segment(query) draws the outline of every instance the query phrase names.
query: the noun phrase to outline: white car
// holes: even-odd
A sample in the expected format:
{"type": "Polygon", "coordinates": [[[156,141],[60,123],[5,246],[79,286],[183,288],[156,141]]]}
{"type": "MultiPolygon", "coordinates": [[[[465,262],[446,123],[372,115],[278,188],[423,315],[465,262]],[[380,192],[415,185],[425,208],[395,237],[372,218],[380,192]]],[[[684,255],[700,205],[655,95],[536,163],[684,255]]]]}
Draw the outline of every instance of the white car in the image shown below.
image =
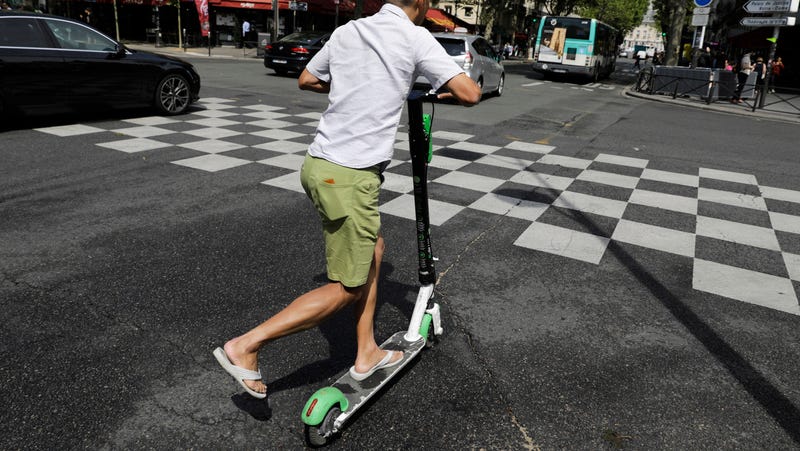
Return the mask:
{"type": "MultiPolygon", "coordinates": [[[[499,96],[503,93],[505,75],[500,56],[483,37],[462,33],[431,33],[458,65],[480,86],[483,94],[489,93],[499,96]]],[[[415,82],[415,89],[430,89],[430,82],[421,75],[415,82]]]]}

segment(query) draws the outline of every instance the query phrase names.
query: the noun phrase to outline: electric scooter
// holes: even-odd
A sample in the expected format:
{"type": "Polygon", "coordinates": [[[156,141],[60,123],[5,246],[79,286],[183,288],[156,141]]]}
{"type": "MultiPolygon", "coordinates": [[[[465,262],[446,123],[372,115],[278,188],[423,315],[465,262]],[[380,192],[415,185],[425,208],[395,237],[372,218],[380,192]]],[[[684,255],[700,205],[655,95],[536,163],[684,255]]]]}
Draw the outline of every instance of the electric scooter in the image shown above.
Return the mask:
{"type": "Polygon", "coordinates": [[[434,338],[443,332],[439,305],[433,302],[436,275],[431,247],[427,184],[427,168],[432,157],[431,134],[432,115],[423,114],[422,103],[436,98],[435,94],[413,90],[407,101],[409,125],[409,134],[415,207],[420,289],[416,299],[408,330],[395,333],[379,346],[386,351],[402,351],[403,356],[399,363],[376,371],[364,380],[356,381],[347,371],[332,385],[320,389],[311,396],[305,405],[301,414],[302,420],[305,424],[305,439],[310,446],[324,446],[344,427],[346,422],[427,346],[431,346],[434,338]]]}

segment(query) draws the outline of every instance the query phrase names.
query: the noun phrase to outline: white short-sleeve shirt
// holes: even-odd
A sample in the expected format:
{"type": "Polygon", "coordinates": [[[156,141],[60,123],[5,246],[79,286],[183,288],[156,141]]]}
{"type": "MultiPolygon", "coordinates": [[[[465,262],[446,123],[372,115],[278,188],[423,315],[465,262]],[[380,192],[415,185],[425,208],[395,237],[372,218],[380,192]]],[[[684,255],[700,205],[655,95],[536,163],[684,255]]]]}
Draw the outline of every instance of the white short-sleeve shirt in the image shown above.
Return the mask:
{"type": "Polygon", "coordinates": [[[391,4],[384,4],[380,11],[373,16],[350,22],[336,30],[322,49],[307,65],[307,70],[320,80],[330,83],[329,105],[321,117],[314,140],[308,149],[311,155],[351,168],[365,168],[390,160],[393,154],[393,146],[404,103],[417,76],[424,75],[436,90],[463,71],[426,29],[414,25],[401,8],[391,4]]]}

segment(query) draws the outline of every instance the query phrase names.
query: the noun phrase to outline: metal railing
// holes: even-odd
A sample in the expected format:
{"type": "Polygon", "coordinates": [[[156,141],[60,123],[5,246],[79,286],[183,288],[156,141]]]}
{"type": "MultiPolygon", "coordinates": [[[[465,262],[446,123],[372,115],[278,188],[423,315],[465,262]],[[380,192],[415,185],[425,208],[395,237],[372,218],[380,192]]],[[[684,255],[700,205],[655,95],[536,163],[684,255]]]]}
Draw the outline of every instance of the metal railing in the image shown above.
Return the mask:
{"type": "Polygon", "coordinates": [[[764,93],[762,85],[756,83],[756,73],[751,73],[743,84],[739,85],[737,75],[732,72],[719,69],[660,66],[649,66],[640,70],[633,88],[637,92],[653,95],[669,95],[674,99],[678,97],[696,97],[708,104],[722,100],[731,101],[741,104],[754,112],[758,109],[786,113],[800,113],[800,89],[779,88],[777,93],[764,93]]]}

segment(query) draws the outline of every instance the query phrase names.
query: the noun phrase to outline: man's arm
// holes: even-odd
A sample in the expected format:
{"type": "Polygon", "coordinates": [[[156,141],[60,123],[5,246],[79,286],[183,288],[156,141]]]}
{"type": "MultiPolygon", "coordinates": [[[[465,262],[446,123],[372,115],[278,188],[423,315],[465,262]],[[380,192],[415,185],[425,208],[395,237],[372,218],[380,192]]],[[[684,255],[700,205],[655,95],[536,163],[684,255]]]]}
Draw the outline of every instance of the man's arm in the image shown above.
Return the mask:
{"type": "Polygon", "coordinates": [[[329,83],[324,82],[312,74],[305,68],[298,79],[298,85],[299,89],[303,90],[307,90],[320,93],[330,93],[330,87],[329,83]]]}
{"type": "Polygon", "coordinates": [[[468,76],[463,72],[449,80],[449,81],[442,86],[449,91],[438,96],[439,99],[454,98],[462,105],[467,107],[475,105],[480,101],[481,95],[480,87],[468,76]]]}

